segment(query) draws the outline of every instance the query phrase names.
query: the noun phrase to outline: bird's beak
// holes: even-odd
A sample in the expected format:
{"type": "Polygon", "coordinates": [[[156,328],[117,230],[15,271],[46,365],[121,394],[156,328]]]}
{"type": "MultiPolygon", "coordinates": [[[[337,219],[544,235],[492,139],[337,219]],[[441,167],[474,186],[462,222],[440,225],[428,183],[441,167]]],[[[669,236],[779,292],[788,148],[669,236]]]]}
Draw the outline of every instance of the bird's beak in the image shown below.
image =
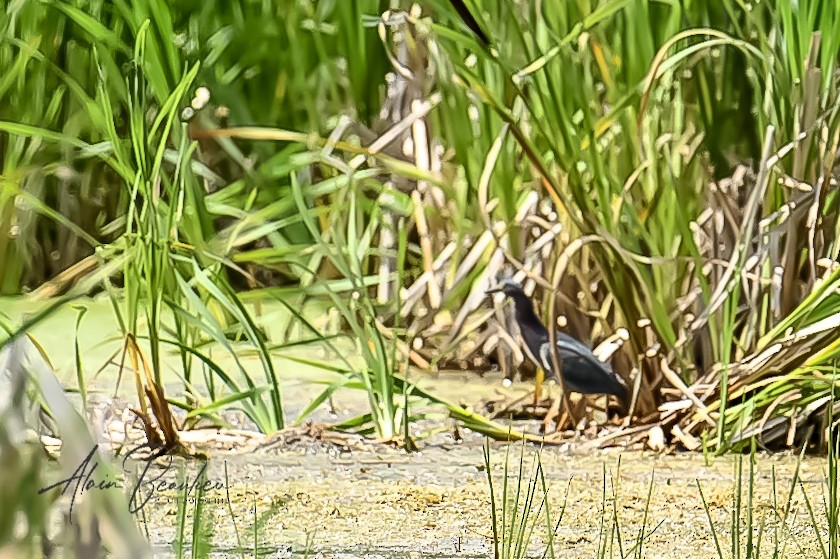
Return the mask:
{"type": "Polygon", "coordinates": [[[487,295],[491,295],[503,291],[503,286],[496,286],[496,287],[486,290],[485,293],[487,295]]]}

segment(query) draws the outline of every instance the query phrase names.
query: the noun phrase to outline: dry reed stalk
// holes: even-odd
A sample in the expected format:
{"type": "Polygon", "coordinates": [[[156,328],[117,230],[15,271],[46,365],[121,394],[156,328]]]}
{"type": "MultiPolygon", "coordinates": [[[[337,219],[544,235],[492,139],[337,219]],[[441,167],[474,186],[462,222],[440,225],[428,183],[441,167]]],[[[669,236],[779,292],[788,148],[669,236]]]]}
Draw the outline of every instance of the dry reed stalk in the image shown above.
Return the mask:
{"type": "MultiPolygon", "coordinates": [[[[402,296],[403,302],[400,315],[404,318],[408,316],[413,312],[416,305],[423,297],[426,292],[428,284],[433,276],[424,272],[418,278],[411,286],[402,290],[402,296]]],[[[434,275],[442,282],[445,273],[444,268],[449,262],[457,250],[457,246],[455,242],[449,242],[438,255],[432,267],[434,275]]]]}
{"type": "Polygon", "coordinates": [[[747,252],[751,244],[753,227],[757,217],[760,205],[769,184],[769,169],[768,164],[773,144],[774,130],[773,126],[768,126],[756,183],[746,207],[740,230],[743,234],[737,248],[733,252],[723,276],[717,285],[708,305],[703,311],[691,324],[691,330],[695,332],[707,323],[711,315],[719,309],[726,299],[727,295],[731,289],[736,270],[742,268],[747,258],[747,252]]]}
{"type": "MultiPolygon", "coordinates": [[[[397,338],[396,345],[397,349],[403,356],[408,358],[419,368],[427,370],[431,367],[430,363],[419,353],[409,347],[407,343],[397,338]]],[[[377,320],[375,324],[377,329],[389,340],[394,340],[396,337],[393,331],[377,320]]]]}

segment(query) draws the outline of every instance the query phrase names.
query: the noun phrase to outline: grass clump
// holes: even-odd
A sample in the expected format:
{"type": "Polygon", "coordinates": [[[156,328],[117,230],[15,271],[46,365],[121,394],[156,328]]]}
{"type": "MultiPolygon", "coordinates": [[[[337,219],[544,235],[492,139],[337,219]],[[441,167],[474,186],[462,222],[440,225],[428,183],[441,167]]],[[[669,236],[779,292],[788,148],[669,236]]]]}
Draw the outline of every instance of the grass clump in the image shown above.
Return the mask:
{"type": "Polygon", "coordinates": [[[588,4],[492,2],[431,2],[404,11],[375,2],[207,3],[198,9],[188,3],[145,0],[128,9],[127,4],[10,3],[2,18],[0,109],[2,188],[0,192],[0,293],[36,288],[42,297],[66,292],[81,280],[112,295],[126,355],[151,433],[176,448],[178,427],[165,409],[171,401],[197,418],[220,422],[220,409],[238,407],[265,433],[280,430],[287,422],[272,356],[288,346],[267,343],[248,300],[292,296],[295,308],[320,295],[336,308],[356,343],[365,365],[346,368],[370,395],[365,430],[388,440],[406,431],[410,403],[393,375],[406,367],[515,367],[508,337],[497,335],[482,291],[510,269],[532,282],[544,316],[565,318],[565,329],[585,341],[624,339],[611,364],[635,386],[630,416],[674,429],[689,448],[712,431],[711,450],[742,449],[754,435],[765,445],[793,445],[779,419],[802,435],[825,407],[832,385],[824,375],[837,355],[838,300],[836,161],[840,140],[837,57],[840,17],[824,2],[641,3],[604,0],[588,4]],[[164,393],[160,356],[165,347],[179,352],[182,395],[164,393]],[[224,370],[207,349],[213,344],[234,357],[235,375],[224,370]],[[258,355],[259,373],[249,371],[237,358],[244,345],[258,355]]]}

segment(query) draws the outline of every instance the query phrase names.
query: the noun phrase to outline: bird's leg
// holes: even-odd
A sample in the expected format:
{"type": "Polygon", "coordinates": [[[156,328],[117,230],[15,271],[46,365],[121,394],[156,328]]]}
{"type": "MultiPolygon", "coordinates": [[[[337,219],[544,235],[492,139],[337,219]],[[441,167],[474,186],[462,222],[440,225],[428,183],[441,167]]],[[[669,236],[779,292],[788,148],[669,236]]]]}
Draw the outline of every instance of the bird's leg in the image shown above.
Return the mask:
{"type": "Polygon", "coordinates": [[[542,367],[537,367],[536,375],[535,379],[534,402],[535,408],[539,403],[541,396],[541,390],[545,375],[544,371],[542,367]]]}

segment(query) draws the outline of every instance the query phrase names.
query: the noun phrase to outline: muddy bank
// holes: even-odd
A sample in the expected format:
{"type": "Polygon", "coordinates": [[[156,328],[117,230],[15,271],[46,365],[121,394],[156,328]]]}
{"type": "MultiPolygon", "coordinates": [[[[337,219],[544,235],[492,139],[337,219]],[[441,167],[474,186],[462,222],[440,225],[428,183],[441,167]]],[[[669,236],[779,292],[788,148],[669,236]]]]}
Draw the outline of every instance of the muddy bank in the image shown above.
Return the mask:
{"type": "MultiPolygon", "coordinates": [[[[259,522],[257,547],[260,555],[278,557],[302,551],[311,537],[315,557],[491,557],[491,508],[482,452],[483,437],[460,430],[460,442],[453,425],[439,409],[435,416],[411,426],[422,450],[411,454],[390,446],[347,439],[335,443],[304,436],[286,438],[267,445],[244,445],[237,441],[209,449],[208,478],[223,481],[224,490],[206,493],[205,509],[212,518],[212,541],[216,557],[241,556],[240,549],[253,550],[253,523],[259,522]]],[[[596,557],[601,536],[608,535],[617,516],[625,556],[643,525],[651,475],[655,481],[647,516],[643,557],[697,559],[718,556],[697,486],[699,479],[724,550],[728,549],[729,517],[734,484],[733,457],[717,458],[708,465],[701,454],[664,455],[614,450],[580,452],[547,446],[541,456],[550,487],[550,503],[555,514],[560,511],[568,487],[568,498],[555,543],[556,557],[596,557]]],[[[779,526],[773,505],[773,476],[776,483],[776,503],[784,508],[797,460],[788,454],[758,456],[753,507],[756,525],[764,524],[762,549],[772,550],[775,533],[786,542],[785,557],[808,559],[821,555],[801,491],[806,491],[818,519],[823,519],[823,458],[806,458],[800,469],[803,485],[796,488],[787,527],[779,526]]],[[[117,390],[117,364],[102,366],[121,346],[111,318],[101,301],[94,305],[79,338],[91,406],[88,417],[99,442],[113,442],[133,416],[127,409],[137,404],[132,381],[127,373],[117,390]]],[[[526,396],[533,386],[529,383],[503,384],[500,374],[442,373],[411,376],[420,386],[471,407],[489,399],[512,400],[526,396]]],[[[278,354],[274,362],[281,383],[287,419],[291,422],[336,375],[313,367],[305,367],[278,354]]],[[[157,490],[137,517],[159,556],[172,556],[177,524],[177,491],[157,490]]],[[[73,365],[74,313],[69,308],[37,327],[34,335],[48,349],[61,379],[68,388],[78,384],[73,365]]],[[[363,391],[340,390],[309,418],[319,423],[337,423],[365,412],[369,401],[363,391]]],[[[519,471],[519,445],[493,444],[492,473],[500,491],[506,450],[511,449],[510,481],[514,482],[519,471]]],[[[178,356],[169,352],[163,357],[168,394],[179,398],[184,388],[177,378],[178,356]]],[[[149,475],[176,482],[177,458],[172,470],[164,472],[158,463],[150,468],[149,475]]],[[[259,360],[253,355],[241,356],[244,366],[256,374],[259,360]]],[[[317,349],[300,348],[298,356],[329,359],[317,349]]],[[[531,445],[525,448],[526,479],[537,447],[531,445]]],[[[534,555],[541,554],[546,529],[538,528],[534,555]]],[[[235,372],[231,359],[221,354],[217,362],[235,372]]],[[[193,479],[200,463],[193,461],[185,464],[193,479]]],[[[245,420],[233,412],[231,424],[247,427],[245,420]]],[[[621,557],[617,539],[606,556],[621,557]]],[[[535,433],[537,424],[522,425],[535,433]]]]}
{"type": "MultiPolygon", "coordinates": [[[[258,544],[271,553],[303,550],[310,534],[315,557],[487,557],[492,555],[490,502],[480,440],[459,445],[433,447],[411,454],[381,446],[342,451],[335,447],[304,443],[248,454],[218,453],[211,459],[207,473],[209,479],[227,480],[227,489],[208,493],[207,509],[214,517],[213,542],[221,557],[237,546],[236,530],[246,547],[252,547],[253,519],[266,515],[258,544]]],[[[706,558],[717,554],[697,486],[699,480],[724,546],[728,546],[729,516],[734,486],[734,457],[719,458],[707,465],[700,454],[663,456],[637,452],[600,451],[576,455],[546,447],[540,456],[550,485],[551,509],[559,513],[568,487],[568,497],[554,546],[559,557],[574,558],[596,556],[603,521],[608,532],[613,522],[613,491],[625,554],[632,546],[643,523],[651,475],[655,480],[648,513],[644,557],[706,558]]],[[[753,513],[757,524],[765,522],[764,548],[771,548],[775,529],[772,474],[776,481],[777,502],[783,507],[797,463],[793,456],[759,455],[756,468],[753,513]]],[[[788,523],[789,534],[779,527],[779,536],[788,540],[786,557],[806,559],[820,555],[800,489],[796,490],[788,523]]],[[[170,548],[175,536],[176,504],[171,493],[154,494],[147,507],[146,521],[151,540],[160,553],[170,548]]],[[[824,461],[808,457],[800,466],[801,485],[820,512],[824,461]]],[[[500,492],[506,451],[510,451],[510,482],[516,484],[521,446],[496,444],[492,448],[492,471],[500,492]]],[[[537,449],[531,445],[524,450],[526,478],[537,449]]],[[[545,541],[543,528],[535,540],[545,541]]],[[[620,556],[616,539],[613,556],[620,556]]],[[[541,555],[539,544],[532,551],[541,555]]]]}

